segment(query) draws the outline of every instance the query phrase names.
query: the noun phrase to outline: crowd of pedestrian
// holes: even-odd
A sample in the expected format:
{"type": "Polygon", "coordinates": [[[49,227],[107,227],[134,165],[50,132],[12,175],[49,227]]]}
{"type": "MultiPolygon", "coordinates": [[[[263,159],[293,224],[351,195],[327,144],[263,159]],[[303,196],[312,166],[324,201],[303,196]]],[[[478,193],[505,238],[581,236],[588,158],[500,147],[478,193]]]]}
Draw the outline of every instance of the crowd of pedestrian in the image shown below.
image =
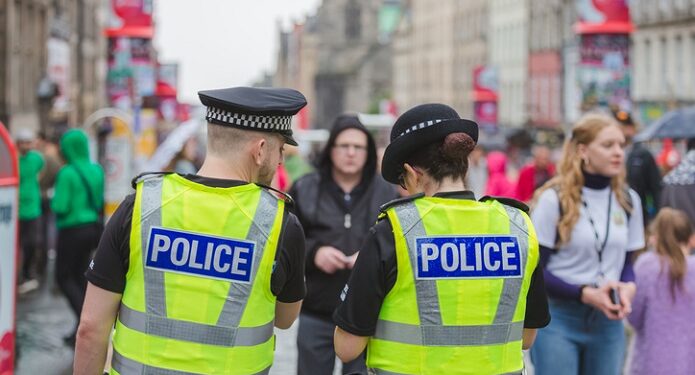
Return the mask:
{"type": "Polygon", "coordinates": [[[40,282],[45,281],[48,259],[55,258],[55,274],[58,287],[65,296],[77,322],[74,328],[66,333],[64,339],[67,344],[74,345],[77,327],[87,284],[84,274],[101,234],[103,204],[104,176],[101,166],[89,161],[89,141],[83,130],[74,129],[64,133],[58,146],[43,135],[36,135],[29,130],[21,130],[15,137],[20,156],[19,161],[20,184],[19,201],[21,264],[18,282],[18,293],[23,294],[39,288],[40,282]]]}
{"type": "MultiPolygon", "coordinates": [[[[232,358],[241,358],[233,343],[206,333],[235,327],[254,354],[239,362],[250,372],[265,370],[273,360],[265,337],[253,337],[267,324],[286,329],[298,315],[297,374],[333,374],[336,354],[343,362],[342,374],[366,374],[369,368],[388,373],[453,373],[453,363],[462,363],[459,373],[515,373],[523,368],[521,348],[529,348],[536,374],[620,374],[625,367],[632,374],[687,374],[695,368],[695,333],[689,313],[695,308],[695,235],[695,138],[688,141],[681,163],[664,175],[647,146],[632,141],[638,127],[626,112],[584,115],[573,127],[560,153],[546,145],[533,145],[528,160],[515,161],[519,171],[509,171],[508,153],[479,146],[477,124],[459,118],[455,110],[440,104],[417,106],[398,118],[385,151],[355,114],[336,116],[327,141],[313,164],[300,156],[284,123],[306,103],[299,92],[284,91],[285,102],[262,90],[237,88],[200,93],[208,109],[208,145],[202,167],[194,142],[188,142],[163,173],[138,178],[136,193],[127,197],[103,229],[104,171],[89,159],[89,142],[83,130],[66,131],[58,144],[26,131],[16,133],[20,173],[20,232],[21,260],[18,291],[23,294],[37,288],[44,277],[51,249],[55,249],[57,283],[75,316],[83,341],[77,352],[87,353],[75,363],[90,369],[103,360],[108,335],[116,324],[114,365],[120,369],[193,370],[192,363],[213,372],[233,365],[203,349],[220,344],[232,358]],[[518,256],[516,285],[486,257],[468,274],[465,256],[482,256],[464,249],[470,237],[504,238],[514,235],[518,242],[503,263],[518,256]],[[245,243],[266,244],[255,258],[236,258],[225,268],[226,256],[211,250],[220,244],[197,233],[244,239],[245,243]],[[434,272],[427,261],[446,255],[447,237],[461,248],[452,267],[445,258],[434,272]],[[176,362],[183,339],[202,354],[189,364],[176,362]],[[243,288],[216,272],[224,268],[249,273],[243,288]],[[235,121],[234,112],[256,107],[259,125],[235,121]],[[468,326],[506,328],[502,337],[487,331],[483,340],[463,328],[468,326]],[[186,241],[210,241],[205,260],[186,241]],[[426,240],[432,253],[415,254],[412,245],[426,240]],[[203,310],[191,313],[188,300],[199,302],[203,310]],[[157,259],[172,246],[171,263],[157,259]],[[152,328],[139,321],[158,321],[152,328]],[[163,352],[148,353],[151,344],[163,352]],[[181,319],[190,323],[177,331],[181,319]]],[[[65,343],[75,345],[78,326],[66,333],[65,343]]]]}

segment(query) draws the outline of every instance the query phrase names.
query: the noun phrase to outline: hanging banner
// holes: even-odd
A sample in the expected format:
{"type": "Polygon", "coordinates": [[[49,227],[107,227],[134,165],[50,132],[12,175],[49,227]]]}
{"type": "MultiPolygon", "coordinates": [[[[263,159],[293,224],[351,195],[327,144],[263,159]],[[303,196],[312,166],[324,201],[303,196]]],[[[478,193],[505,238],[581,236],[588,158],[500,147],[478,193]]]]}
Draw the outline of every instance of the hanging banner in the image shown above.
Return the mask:
{"type": "Polygon", "coordinates": [[[152,26],[153,0],[112,0],[112,4],[110,24],[114,26],[152,26]]]}
{"type": "Polygon", "coordinates": [[[152,38],[154,35],[153,20],[153,0],[112,0],[107,19],[107,27],[104,33],[109,37],[131,37],[152,38]]]}
{"type": "Polygon", "coordinates": [[[123,109],[129,109],[132,105],[130,97],[130,86],[132,85],[133,71],[131,65],[131,57],[130,38],[123,37],[108,38],[108,47],[107,62],[108,66],[107,83],[107,93],[110,101],[115,107],[123,109]]]}
{"type": "Polygon", "coordinates": [[[162,82],[177,91],[178,85],[178,64],[174,63],[168,63],[166,64],[160,64],[158,68],[158,81],[162,82]]]}
{"type": "Polygon", "coordinates": [[[580,36],[580,51],[579,84],[582,92],[581,109],[587,111],[597,107],[607,108],[613,105],[627,111],[631,110],[630,87],[629,34],[588,34],[580,36]]]}
{"type": "Polygon", "coordinates": [[[19,179],[18,175],[17,152],[4,125],[0,122],[0,240],[0,290],[0,375],[11,375],[14,371],[15,347],[16,334],[15,326],[17,265],[18,255],[18,187],[19,179]]]}
{"type": "Polygon", "coordinates": [[[152,46],[152,40],[145,38],[113,37],[108,39],[108,61],[107,90],[110,101],[116,108],[128,109],[132,107],[134,98],[154,95],[156,88],[156,74],[154,62],[151,56],[152,46]]]}
{"type": "Polygon", "coordinates": [[[107,218],[113,214],[120,203],[128,194],[132,193],[131,181],[134,176],[133,169],[133,135],[129,127],[123,120],[116,118],[111,118],[113,129],[106,140],[104,153],[105,157],[104,164],[105,175],[104,208],[104,213],[107,218]]]}
{"type": "Polygon", "coordinates": [[[70,71],[71,73],[70,60],[71,52],[69,42],[65,40],[57,38],[49,38],[47,42],[47,75],[51,82],[55,83],[58,88],[58,94],[54,99],[53,108],[60,112],[67,112],[70,108],[70,100],[71,86],[70,71]]]}
{"type": "Polygon", "coordinates": [[[629,13],[628,0],[577,0],[577,9],[579,21],[575,26],[575,31],[579,34],[593,34],[600,33],[605,34],[609,33],[626,34],[630,33],[634,30],[629,13]]]}
{"type": "Polygon", "coordinates": [[[473,72],[473,92],[474,112],[475,120],[483,130],[490,132],[495,132],[498,127],[498,72],[494,67],[488,66],[477,66],[473,72]]]}

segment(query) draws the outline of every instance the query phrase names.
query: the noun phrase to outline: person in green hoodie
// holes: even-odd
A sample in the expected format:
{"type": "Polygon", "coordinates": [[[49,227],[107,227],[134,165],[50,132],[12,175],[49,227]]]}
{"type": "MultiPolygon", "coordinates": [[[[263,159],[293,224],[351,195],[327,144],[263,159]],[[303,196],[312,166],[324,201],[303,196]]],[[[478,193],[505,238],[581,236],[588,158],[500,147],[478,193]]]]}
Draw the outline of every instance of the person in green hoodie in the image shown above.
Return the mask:
{"type": "MultiPolygon", "coordinates": [[[[84,274],[88,266],[91,252],[98,245],[101,229],[100,221],[103,204],[104,174],[102,167],[90,161],[88,139],[83,130],[73,129],[64,134],[60,142],[60,150],[67,164],[60,169],[56,178],[54,196],[51,202],[51,208],[56,216],[56,225],[58,229],[56,271],[57,282],[68,301],[78,321],[81,312],[86,290],[86,280],[84,274]]],[[[74,345],[76,329],[65,338],[66,343],[74,345]]]]}
{"type": "Polygon", "coordinates": [[[44,159],[41,154],[34,149],[35,134],[27,129],[20,129],[15,138],[19,154],[19,174],[20,178],[19,189],[19,212],[20,234],[19,239],[22,251],[22,264],[21,283],[18,288],[20,294],[37,288],[38,284],[31,273],[34,258],[37,248],[37,241],[39,226],[39,219],[42,213],[41,206],[41,199],[39,183],[39,177],[44,166],[44,159]]]}

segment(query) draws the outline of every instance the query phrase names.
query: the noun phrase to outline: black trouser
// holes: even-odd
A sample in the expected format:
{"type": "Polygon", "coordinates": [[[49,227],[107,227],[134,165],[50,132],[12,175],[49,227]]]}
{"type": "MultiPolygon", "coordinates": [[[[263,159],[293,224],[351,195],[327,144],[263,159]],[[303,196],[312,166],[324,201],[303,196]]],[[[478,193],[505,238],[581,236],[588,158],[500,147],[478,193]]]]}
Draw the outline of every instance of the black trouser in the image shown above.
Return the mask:
{"type": "Polygon", "coordinates": [[[83,225],[83,226],[61,229],[58,230],[56,271],[56,276],[57,282],[61,290],[68,300],[70,306],[78,320],[81,312],[86,290],[86,280],[84,275],[89,264],[91,252],[95,249],[98,243],[99,231],[96,224],[83,225]]]}
{"type": "MultiPolygon", "coordinates": [[[[298,364],[297,371],[298,375],[333,375],[336,356],[333,343],[333,336],[335,328],[335,323],[329,318],[324,318],[305,313],[301,313],[299,319],[299,324],[297,341],[298,351],[298,364]]],[[[367,374],[365,359],[364,353],[356,359],[348,363],[343,363],[342,374],[367,374]]]]}
{"type": "Polygon", "coordinates": [[[48,253],[49,249],[55,249],[56,234],[55,221],[55,217],[50,208],[50,200],[46,198],[42,198],[42,216],[40,222],[40,244],[38,248],[37,256],[35,261],[36,265],[36,270],[37,276],[44,278],[46,273],[48,253]]]}
{"type": "Polygon", "coordinates": [[[40,226],[39,225],[39,219],[25,220],[20,220],[19,223],[20,224],[19,239],[22,251],[22,274],[23,282],[31,278],[31,270],[36,252],[38,242],[40,226]]]}

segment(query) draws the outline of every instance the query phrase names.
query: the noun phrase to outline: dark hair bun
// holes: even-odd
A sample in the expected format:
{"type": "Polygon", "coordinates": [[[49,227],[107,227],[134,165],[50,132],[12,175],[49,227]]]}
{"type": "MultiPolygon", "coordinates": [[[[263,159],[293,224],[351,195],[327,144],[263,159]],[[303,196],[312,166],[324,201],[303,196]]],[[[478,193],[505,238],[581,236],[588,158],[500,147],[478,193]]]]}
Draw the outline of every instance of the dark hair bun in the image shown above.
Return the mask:
{"type": "Polygon", "coordinates": [[[456,162],[467,159],[469,155],[475,147],[475,142],[468,134],[461,132],[456,133],[452,133],[446,136],[441,146],[441,153],[445,160],[456,162]]]}

